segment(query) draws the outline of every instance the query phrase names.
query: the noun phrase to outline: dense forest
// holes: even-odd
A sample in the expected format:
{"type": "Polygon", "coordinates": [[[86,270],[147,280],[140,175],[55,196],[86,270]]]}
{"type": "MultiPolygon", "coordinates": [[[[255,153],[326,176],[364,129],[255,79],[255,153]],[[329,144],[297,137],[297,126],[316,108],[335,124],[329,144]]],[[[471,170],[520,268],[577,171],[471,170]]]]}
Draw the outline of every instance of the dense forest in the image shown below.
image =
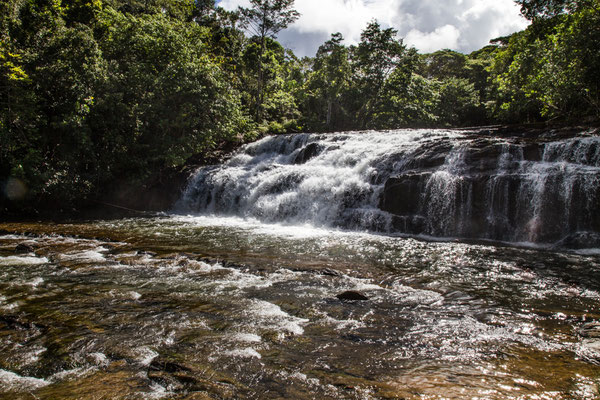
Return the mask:
{"type": "Polygon", "coordinates": [[[445,49],[424,55],[405,45],[395,30],[373,21],[364,28],[359,44],[347,46],[341,34],[333,33],[312,58],[299,58],[276,41],[277,34],[299,18],[292,0],[251,0],[251,8],[230,12],[216,6],[213,0],[5,0],[0,3],[0,178],[3,194],[0,209],[71,207],[107,197],[116,182],[142,188],[151,177],[182,167],[193,156],[210,154],[216,148],[252,140],[266,134],[308,131],[329,131],[418,127],[456,127],[502,123],[596,123],[600,116],[600,1],[596,0],[517,0],[531,24],[525,31],[492,40],[489,45],[468,55],[445,49]]]}

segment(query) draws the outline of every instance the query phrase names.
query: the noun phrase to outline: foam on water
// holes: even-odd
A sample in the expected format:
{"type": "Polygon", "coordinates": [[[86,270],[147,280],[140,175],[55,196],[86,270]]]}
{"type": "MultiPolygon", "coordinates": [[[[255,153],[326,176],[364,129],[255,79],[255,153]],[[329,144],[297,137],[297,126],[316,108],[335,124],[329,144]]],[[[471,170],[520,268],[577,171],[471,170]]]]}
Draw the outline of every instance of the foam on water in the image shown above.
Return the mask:
{"type": "Polygon", "coordinates": [[[151,392],[145,392],[139,393],[140,397],[146,399],[151,399],[155,400],[162,399],[167,397],[172,396],[173,393],[163,386],[156,382],[152,381],[150,387],[151,392]]]}
{"type": "Polygon", "coordinates": [[[44,282],[44,279],[41,277],[37,277],[28,282],[26,284],[35,288],[44,282]]]}
{"type": "Polygon", "coordinates": [[[225,355],[241,358],[254,358],[261,359],[262,357],[260,353],[254,349],[252,348],[246,347],[248,348],[244,348],[231,350],[224,352],[225,355]]]}
{"type": "Polygon", "coordinates": [[[144,347],[137,348],[135,352],[137,356],[137,359],[141,365],[148,366],[159,354],[154,350],[146,346],[142,346],[144,347]]]}
{"type": "Polygon", "coordinates": [[[98,352],[94,352],[89,354],[89,358],[93,361],[95,365],[100,366],[106,366],[109,364],[109,360],[107,356],[103,353],[98,352]]]}
{"type": "Polygon", "coordinates": [[[67,370],[60,371],[52,375],[47,379],[51,382],[54,382],[66,380],[71,380],[81,378],[86,376],[98,370],[95,366],[89,366],[85,367],[80,367],[67,370]]]}
{"type": "Polygon", "coordinates": [[[33,390],[49,385],[51,382],[46,380],[32,377],[21,376],[13,372],[2,369],[0,369],[0,385],[4,391],[15,391],[17,392],[33,390]]]}
{"type": "Polygon", "coordinates": [[[234,334],[230,337],[235,341],[245,343],[260,343],[262,340],[261,336],[251,333],[240,333],[242,332],[234,334]]]}
{"type": "Polygon", "coordinates": [[[135,300],[139,300],[142,296],[141,294],[135,291],[130,291],[126,293],[131,299],[135,300]]]}
{"type": "Polygon", "coordinates": [[[597,246],[600,241],[596,218],[600,181],[600,167],[598,159],[599,136],[576,137],[540,144],[540,159],[532,159],[525,149],[528,144],[517,139],[487,137],[483,149],[479,138],[461,131],[427,130],[400,130],[387,132],[365,132],[272,136],[246,146],[223,165],[200,168],[191,179],[176,208],[181,213],[200,213],[200,217],[181,217],[203,224],[228,224],[262,233],[299,237],[320,235],[319,228],[402,233],[441,238],[465,237],[563,247],[597,246]],[[399,202],[400,207],[412,210],[393,215],[385,211],[383,194],[387,183],[397,177],[403,177],[417,182],[405,195],[409,204],[399,202]],[[431,167],[431,158],[443,156],[443,164],[431,167]],[[492,163],[484,173],[478,165],[485,162],[492,163]],[[498,159],[482,159],[479,151],[498,159]]]}
{"type": "Polygon", "coordinates": [[[31,256],[6,256],[4,257],[0,256],[0,265],[5,266],[15,266],[24,265],[22,266],[45,264],[50,261],[45,257],[31,256]]]}
{"type": "Polygon", "coordinates": [[[432,139],[436,137],[459,136],[458,132],[442,131],[397,131],[384,135],[375,132],[329,135],[297,135],[293,137],[269,137],[247,146],[243,152],[233,157],[224,168],[217,170],[201,169],[192,181],[179,205],[180,209],[199,209],[214,213],[236,215],[272,222],[284,221],[296,224],[309,223],[313,226],[333,226],[350,211],[354,210],[357,216],[362,212],[381,214],[372,204],[383,184],[373,186],[370,181],[378,173],[371,161],[389,158],[400,148],[406,151],[419,147],[419,141],[426,136],[432,139]],[[308,144],[322,148],[320,153],[303,163],[294,162],[308,144]],[[347,199],[350,192],[362,199],[353,203],[350,210],[341,203],[347,199]]]}
{"type": "Polygon", "coordinates": [[[252,300],[249,305],[247,314],[251,316],[253,322],[260,328],[264,328],[273,329],[283,333],[290,333],[296,335],[302,335],[304,331],[303,325],[307,324],[310,321],[307,319],[295,317],[287,313],[275,304],[261,300],[252,300]]]}
{"type": "Polygon", "coordinates": [[[102,263],[106,261],[104,253],[108,251],[107,249],[100,247],[93,250],[89,250],[77,252],[73,252],[59,255],[60,261],[75,261],[85,263],[95,263],[93,262],[102,263]]]}
{"type": "MultiPolygon", "coordinates": [[[[576,336],[583,319],[594,320],[598,314],[598,257],[568,253],[464,243],[434,243],[375,234],[318,229],[309,234],[290,237],[276,231],[266,235],[269,225],[258,223],[247,230],[234,226],[207,228],[193,216],[189,225],[181,217],[131,220],[132,244],[102,252],[106,261],[90,264],[57,257],[59,253],[79,254],[110,245],[78,238],[68,244],[59,237],[37,239],[38,250],[53,262],[29,268],[7,267],[0,270],[0,306],[18,300],[20,312],[4,311],[1,321],[4,364],[25,376],[13,377],[15,390],[0,378],[0,395],[19,390],[44,397],[47,390],[68,392],[72,387],[116,379],[115,390],[122,390],[121,379],[136,379],[124,395],[134,398],[170,398],[194,395],[197,387],[212,397],[252,398],[272,395],[279,398],[378,398],[421,393],[423,398],[442,398],[448,388],[468,398],[534,398],[538,395],[587,400],[597,372],[598,343],[576,336]],[[345,302],[335,297],[346,290],[361,291],[369,301],[345,302]],[[539,365],[554,369],[563,381],[555,384],[553,377],[538,378],[539,365]],[[146,233],[163,232],[159,245],[146,233]],[[249,248],[256,252],[250,262],[243,262],[249,248]],[[42,378],[28,386],[28,374],[42,378]],[[213,236],[219,242],[214,249],[207,244],[213,236]],[[53,385],[36,393],[36,386],[53,385]],[[55,358],[56,347],[65,357],[55,358]],[[534,387],[532,396],[523,386],[534,387]]],[[[104,233],[121,237],[123,231],[104,233]]]]}

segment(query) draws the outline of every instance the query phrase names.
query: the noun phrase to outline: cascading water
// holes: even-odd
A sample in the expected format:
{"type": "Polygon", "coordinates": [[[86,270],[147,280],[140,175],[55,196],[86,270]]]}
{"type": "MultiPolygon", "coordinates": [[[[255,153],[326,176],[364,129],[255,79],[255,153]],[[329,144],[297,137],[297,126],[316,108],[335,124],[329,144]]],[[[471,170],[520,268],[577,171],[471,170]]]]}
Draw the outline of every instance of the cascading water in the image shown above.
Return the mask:
{"type": "Polygon", "coordinates": [[[81,399],[86,398],[179,399],[206,398],[260,399],[265,398],[377,400],[381,399],[531,399],[586,400],[600,397],[600,249],[552,250],[451,241],[426,241],[394,234],[403,233],[552,243],[562,246],[598,247],[599,209],[600,136],[589,133],[502,137],[481,131],[406,130],[402,131],[289,135],[266,138],[242,148],[227,163],[198,169],[179,204],[181,211],[198,215],[163,215],[59,224],[0,222],[0,398],[81,399]],[[381,230],[389,235],[328,229],[381,230]]]}
{"type": "Polygon", "coordinates": [[[594,247],[600,245],[600,137],[591,132],[583,132],[566,138],[548,134],[534,140],[517,136],[501,137],[474,131],[436,130],[400,130],[387,132],[363,132],[272,136],[246,146],[223,165],[200,168],[191,179],[177,207],[182,212],[204,213],[255,218],[262,221],[368,230],[447,237],[481,238],[517,242],[555,243],[568,247],[594,247]]]}

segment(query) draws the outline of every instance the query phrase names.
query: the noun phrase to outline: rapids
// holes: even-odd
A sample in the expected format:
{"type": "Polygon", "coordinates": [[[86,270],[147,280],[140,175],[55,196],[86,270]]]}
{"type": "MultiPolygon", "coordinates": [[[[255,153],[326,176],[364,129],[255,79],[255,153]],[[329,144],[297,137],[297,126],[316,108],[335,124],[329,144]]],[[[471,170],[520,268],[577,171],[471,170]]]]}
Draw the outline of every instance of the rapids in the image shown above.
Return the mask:
{"type": "Polygon", "coordinates": [[[517,243],[535,243],[569,248],[600,247],[600,136],[589,130],[569,135],[547,132],[535,139],[519,136],[500,136],[481,131],[433,130],[399,130],[387,132],[359,132],[328,134],[301,134],[268,137],[245,147],[223,165],[200,168],[192,178],[176,208],[183,212],[249,217],[264,221],[382,232],[392,234],[416,234],[437,237],[453,237],[496,240],[517,243]]]}
{"type": "Polygon", "coordinates": [[[457,242],[437,242],[301,226],[270,224],[232,217],[182,216],[154,217],[66,224],[0,224],[5,234],[0,236],[0,397],[15,399],[113,399],[244,399],[596,399],[600,391],[600,341],[580,333],[586,324],[600,319],[600,257],[587,251],[573,253],[457,242]],[[367,295],[368,301],[341,301],[335,296],[350,289],[367,295]],[[30,252],[15,254],[17,244],[29,245],[30,252]]]}

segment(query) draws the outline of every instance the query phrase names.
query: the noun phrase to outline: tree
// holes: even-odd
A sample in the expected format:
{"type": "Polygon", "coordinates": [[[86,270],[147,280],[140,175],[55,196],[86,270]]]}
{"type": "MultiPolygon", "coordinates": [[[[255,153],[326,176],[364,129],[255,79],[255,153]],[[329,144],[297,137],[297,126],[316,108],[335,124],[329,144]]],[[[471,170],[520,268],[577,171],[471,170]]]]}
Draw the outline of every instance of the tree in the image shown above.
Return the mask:
{"type": "Polygon", "coordinates": [[[264,99],[264,70],[263,65],[265,61],[262,57],[265,55],[267,38],[275,38],[279,32],[298,19],[300,15],[297,11],[293,9],[294,0],[250,0],[251,8],[242,8],[241,11],[245,24],[251,33],[258,38],[259,46],[256,63],[257,63],[257,77],[255,118],[258,123],[262,118],[262,106],[264,99]]]}
{"type": "Polygon", "coordinates": [[[11,0],[0,4],[0,118],[0,182],[12,177],[17,178],[29,188],[28,201],[57,209],[103,195],[118,182],[125,186],[139,187],[148,176],[182,165],[190,155],[208,151],[217,143],[237,140],[249,130],[249,122],[241,106],[237,83],[231,76],[233,67],[224,61],[229,56],[227,37],[213,38],[213,30],[190,19],[186,11],[192,0],[153,0],[144,4],[135,0],[76,0],[71,2],[11,0]],[[140,6],[126,11],[125,6],[140,6]]]}
{"type": "Polygon", "coordinates": [[[441,86],[439,92],[439,103],[436,112],[439,118],[440,123],[450,126],[457,126],[473,124],[479,122],[479,115],[484,112],[480,108],[480,101],[479,96],[473,85],[468,79],[450,77],[441,82],[441,86]]]}
{"type": "Polygon", "coordinates": [[[232,138],[243,131],[242,126],[245,122],[239,103],[239,95],[225,71],[213,61],[206,45],[208,29],[195,24],[172,20],[161,14],[133,17],[115,13],[106,13],[106,23],[112,28],[102,46],[103,53],[108,63],[107,78],[98,92],[95,112],[91,118],[97,150],[104,153],[103,162],[106,170],[117,176],[124,170],[135,171],[135,175],[142,178],[150,171],[183,164],[187,158],[198,152],[205,151],[220,140],[232,138]]]}
{"type": "Polygon", "coordinates": [[[338,120],[333,121],[332,117],[343,110],[341,99],[350,82],[351,72],[351,68],[349,60],[349,50],[342,44],[343,38],[342,33],[334,33],[329,40],[319,47],[316,56],[314,60],[313,69],[309,79],[308,86],[312,94],[312,100],[315,104],[318,120],[319,129],[324,128],[328,130],[339,128],[343,122],[338,120]]]}
{"type": "Polygon", "coordinates": [[[582,6],[588,5],[596,0],[516,0],[516,3],[521,6],[521,12],[528,20],[536,20],[542,18],[550,18],[566,12],[572,12],[581,7],[582,6]]]}
{"type": "Polygon", "coordinates": [[[420,70],[420,74],[425,77],[430,79],[434,78],[439,79],[445,79],[450,77],[463,78],[465,77],[465,66],[467,62],[467,56],[452,50],[446,49],[429,54],[422,55],[422,62],[420,70]]]}
{"type": "Polygon", "coordinates": [[[403,43],[402,39],[396,39],[397,31],[391,28],[381,29],[380,24],[373,20],[361,34],[361,41],[357,47],[353,48],[352,57],[356,84],[359,91],[357,98],[361,99],[361,104],[357,112],[357,119],[359,128],[365,128],[372,113],[376,112],[381,100],[380,95],[389,76],[397,70],[401,70],[405,79],[401,80],[395,79],[400,83],[407,85],[418,60],[415,48],[408,49],[403,43]]]}
{"type": "MultiPolygon", "coordinates": [[[[192,19],[200,6],[200,11],[207,6],[206,1],[186,0],[102,0],[110,7],[124,14],[139,15],[154,15],[161,14],[182,21],[187,21],[192,19]]],[[[100,2],[99,0],[82,0],[85,1],[93,1],[100,2]]]]}
{"type": "Polygon", "coordinates": [[[492,68],[494,79],[495,101],[493,105],[495,116],[512,122],[546,119],[579,120],[583,118],[599,119],[600,115],[600,73],[598,67],[600,60],[598,49],[600,45],[600,7],[584,7],[579,2],[579,7],[573,11],[547,19],[538,19],[524,31],[513,35],[508,42],[497,53],[492,68]]]}

